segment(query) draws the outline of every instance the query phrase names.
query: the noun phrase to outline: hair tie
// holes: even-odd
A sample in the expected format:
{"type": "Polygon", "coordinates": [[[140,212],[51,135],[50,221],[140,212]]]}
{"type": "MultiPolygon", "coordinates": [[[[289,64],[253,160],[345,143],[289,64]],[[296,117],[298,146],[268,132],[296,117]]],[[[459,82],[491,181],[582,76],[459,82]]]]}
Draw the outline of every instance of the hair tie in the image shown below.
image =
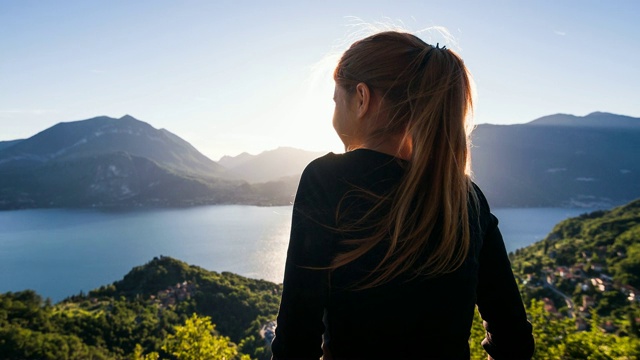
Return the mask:
{"type": "Polygon", "coordinates": [[[443,47],[438,46],[440,45],[437,42],[435,46],[431,45],[427,45],[421,52],[426,52],[423,57],[419,64],[418,69],[424,69],[429,61],[429,60],[432,55],[432,51],[437,49],[438,50],[442,51],[447,49],[445,44],[443,47]]]}
{"type": "Polygon", "coordinates": [[[435,47],[436,49],[443,50],[447,50],[446,45],[442,45],[444,46],[441,48],[439,47],[439,43],[437,43],[435,47]]]}

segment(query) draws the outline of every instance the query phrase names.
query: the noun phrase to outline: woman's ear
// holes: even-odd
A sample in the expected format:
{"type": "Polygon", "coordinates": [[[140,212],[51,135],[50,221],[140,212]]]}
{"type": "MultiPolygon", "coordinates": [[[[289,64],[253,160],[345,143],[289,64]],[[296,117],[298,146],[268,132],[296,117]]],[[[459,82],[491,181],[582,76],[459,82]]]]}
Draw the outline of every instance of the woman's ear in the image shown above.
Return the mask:
{"type": "Polygon", "coordinates": [[[356,114],[358,118],[364,118],[369,110],[371,99],[371,95],[369,87],[365,83],[361,82],[356,85],[356,92],[355,96],[357,101],[357,105],[356,114]]]}

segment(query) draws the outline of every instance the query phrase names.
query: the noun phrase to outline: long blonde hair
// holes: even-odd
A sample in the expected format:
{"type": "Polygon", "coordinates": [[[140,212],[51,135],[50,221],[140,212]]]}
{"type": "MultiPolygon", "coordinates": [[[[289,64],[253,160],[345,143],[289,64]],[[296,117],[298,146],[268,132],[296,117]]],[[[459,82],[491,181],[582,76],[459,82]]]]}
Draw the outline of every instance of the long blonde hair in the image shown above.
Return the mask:
{"type": "Polygon", "coordinates": [[[463,264],[470,246],[470,233],[468,207],[469,196],[476,198],[469,176],[470,169],[469,138],[471,127],[467,120],[472,109],[472,87],[469,74],[461,58],[451,50],[427,44],[412,34],[390,31],[376,34],[356,42],[344,53],[333,74],[336,84],[352,93],[358,83],[364,83],[381,98],[385,120],[372,136],[382,139],[386,136],[403,134],[411,149],[411,155],[406,172],[397,188],[387,197],[379,197],[365,217],[371,216],[390,203],[390,208],[376,224],[372,235],[363,238],[349,239],[344,242],[350,249],[335,256],[331,266],[334,269],[348,264],[362,256],[382,241],[388,241],[388,248],[384,257],[364,283],[363,288],[376,286],[389,281],[401,274],[435,276],[454,271],[463,264]]]}

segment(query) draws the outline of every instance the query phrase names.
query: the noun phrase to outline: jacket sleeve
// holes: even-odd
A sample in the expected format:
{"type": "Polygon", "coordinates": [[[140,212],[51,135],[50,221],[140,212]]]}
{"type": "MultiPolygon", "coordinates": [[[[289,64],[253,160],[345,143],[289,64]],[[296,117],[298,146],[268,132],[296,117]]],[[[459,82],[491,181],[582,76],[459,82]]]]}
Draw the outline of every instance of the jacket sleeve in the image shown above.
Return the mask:
{"type": "Polygon", "coordinates": [[[490,356],[494,359],[529,359],[533,356],[534,348],[534,342],[531,325],[528,321],[519,291],[512,272],[511,266],[498,225],[498,221],[491,213],[479,258],[479,279],[477,291],[477,305],[487,333],[482,345],[490,356]]]}
{"type": "Polygon", "coordinates": [[[329,211],[323,205],[322,186],[315,181],[318,177],[314,175],[314,170],[307,167],[301,178],[294,204],[290,239],[285,268],[282,297],[277,320],[276,334],[272,344],[273,359],[319,359],[322,355],[322,338],[325,328],[322,320],[328,291],[328,280],[329,272],[326,268],[329,264],[331,232],[325,220],[329,211]]]}

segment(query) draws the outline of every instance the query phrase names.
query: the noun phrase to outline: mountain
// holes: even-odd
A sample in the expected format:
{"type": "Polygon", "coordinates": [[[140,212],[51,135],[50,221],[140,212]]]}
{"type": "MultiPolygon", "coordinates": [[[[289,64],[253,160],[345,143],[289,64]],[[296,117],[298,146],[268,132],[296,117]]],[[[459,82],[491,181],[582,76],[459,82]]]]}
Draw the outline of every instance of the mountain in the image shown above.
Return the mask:
{"type": "Polygon", "coordinates": [[[232,156],[226,155],[219,159],[217,163],[227,168],[233,168],[238,166],[254,158],[256,156],[251,154],[244,152],[236,156],[232,156]]]}
{"type": "Polygon", "coordinates": [[[58,124],[27,139],[13,142],[0,150],[0,209],[52,207],[157,206],[180,206],[202,204],[234,203],[253,204],[289,204],[294,191],[288,186],[252,186],[241,180],[231,180],[226,177],[224,168],[199,152],[186,141],[164,129],[159,130],[128,115],[118,119],[103,116],[85,120],[58,124]]]}
{"type": "Polygon", "coordinates": [[[270,198],[273,204],[291,204],[298,185],[300,176],[306,165],[314,159],[325,154],[324,152],[313,152],[287,147],[281,147],[274,150],[266,151],[256,155],[252,155],[245,152],[234,157],[230,156],[224,156],[217,162],[226,168],[226,175],[230,178],[240,179],[251,183],[251,187],[265,198],[270,198]]]}
{"type": "Polygon", "coordinates": [[[190,297],[191,307],[188,311],[193,311],[213,317],[221,331],[239,342],[245,336],[245,331],[258,316],[264,316],[275,317],[278,308],[281,285],[262,280],[252,279],[228,272],[219,273],[188,264],[170,257],[160,256],[141,266],[135,267],[120,280],[89,293],[89,296],[115,298],[155,300],[159,293],[176,285],[186,282],[194,286],[190,297]]]}
{"type": "Polygon", "coordinates": [[[627,202],[640,197],[640,125],[640,119],[599,112],[582,117],[560,114],[544,117],[526,124],[510,125],[493,125],[485,124],[477,126],[472,136],[472,157],[475,180],[483,190],[494,207],[556,207],[561,206],[576,207],[609,207],[627,202]]]}
{"type": "Polygon", "coordinates": [[[212,177],[221,174],[223,168],[199,152],[187,142],[168,131],[163,129],[159,130],[146,123],[127,115],[119,119],[103,116],[81,121],[60,123],[37,134],[30,138],[6,148],[0,152],[0,169],[8,167],[32,166],[58,160],[62,161],[101,154],[117,152],[125,152],[131,155],[146,158],[164,167],[181,173],[212,177]]]}
{"type": "Polygon", "coordinates": [[[313,152],[287,147],[281,147],[274,150],[263,152],[257,155],[251,155],[247,153],[243,153],[235,157],[226,156],[220,159],[219,164],[223,165],[228,171],[228,176],[234,176],[252,183],[272,181],[280,180],[287,177],[299,177],[306,165],[314,159],[325,154],[324,152],[313,152]]]}

